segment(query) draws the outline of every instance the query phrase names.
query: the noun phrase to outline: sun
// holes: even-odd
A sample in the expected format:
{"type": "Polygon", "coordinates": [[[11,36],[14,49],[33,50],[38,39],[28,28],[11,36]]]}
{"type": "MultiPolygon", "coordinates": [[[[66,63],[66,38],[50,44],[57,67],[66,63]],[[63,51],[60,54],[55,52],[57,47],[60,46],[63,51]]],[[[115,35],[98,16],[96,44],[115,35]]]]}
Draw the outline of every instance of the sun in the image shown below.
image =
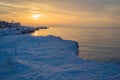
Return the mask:
{"type": "Polygon", "coordinates": [[[39,19],[39,17],[43,16],[40,14],[34,14],[31,16],[33,20],[34,18],[35,20],[39,19]]]}

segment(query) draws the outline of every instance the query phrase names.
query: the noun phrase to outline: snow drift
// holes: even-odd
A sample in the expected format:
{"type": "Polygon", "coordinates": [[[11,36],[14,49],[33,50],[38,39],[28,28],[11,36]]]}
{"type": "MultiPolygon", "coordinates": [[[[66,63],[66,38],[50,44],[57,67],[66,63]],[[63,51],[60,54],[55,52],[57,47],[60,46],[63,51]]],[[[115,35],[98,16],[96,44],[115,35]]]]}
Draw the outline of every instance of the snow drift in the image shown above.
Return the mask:
{"type": "Polygon", "coordinates": [[[118,63],[102,62],[86,61],[79,58],[78,57],[77,55],[78,51],[78,46],[77,42],[74,41],[64,40],[59,37],[51,36],[42,37],[44,36],[39,37],[35,37],[30,35],[15,35],[13,36],[4,36],[0,37],[0,80],[120,80],[120,65],[118,61],[118,63]]]}

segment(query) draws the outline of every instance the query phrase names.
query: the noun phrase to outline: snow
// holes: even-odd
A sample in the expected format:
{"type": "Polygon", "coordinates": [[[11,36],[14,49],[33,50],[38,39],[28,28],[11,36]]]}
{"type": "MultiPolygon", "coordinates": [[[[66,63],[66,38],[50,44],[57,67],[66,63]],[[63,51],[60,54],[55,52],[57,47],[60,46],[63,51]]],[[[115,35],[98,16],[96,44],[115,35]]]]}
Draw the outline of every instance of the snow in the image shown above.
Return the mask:
{"type": "Polygon", "coordinates": [[[8,27],[1,29],[0,30],[0,36],[13,35],[26,34],[34,32],[36,28],[24,26],[22,27],[23,26],[19,27],[14,27],[8,28],[8,27]]]}
{"type": "Polygon", "coordinates": [[[53,36],[52,35],[48,36],[43,36],[37,37],[26,34],[24,35],[20,35],[0,36],[0,80],[120,80],[120,63],[118,62],[98,62],[87,60],[83,60],[77,56],[78,52],[78,46],[77,42],[68,40],[63,40],[62,38],[53,36]]]}
{"type": "Polygon", "coordinates": [[[12,23],[4,21],[0,21],[0,36],[4,36],[13,35],[28,34],[29,34],[36,31],[37,30],[42,29],[46,29],[49,27],[43,26],[33,27],[27,26],[23,26],[19,23],[13,23],[12,21],[12,23]]]}
{"type": "Polygon", "coordinates": [[[27,34],[29,34],[36,31],[40,29],[47,29],[47,27],[40,26],[38,27],[32,28],[34,27],[24,26],[19,27],[21,26],[16,27],[18,26],[9,28],[8,27],[1,29],[0,27],[0,36],[3,36],[14,35],[27,34]]]}

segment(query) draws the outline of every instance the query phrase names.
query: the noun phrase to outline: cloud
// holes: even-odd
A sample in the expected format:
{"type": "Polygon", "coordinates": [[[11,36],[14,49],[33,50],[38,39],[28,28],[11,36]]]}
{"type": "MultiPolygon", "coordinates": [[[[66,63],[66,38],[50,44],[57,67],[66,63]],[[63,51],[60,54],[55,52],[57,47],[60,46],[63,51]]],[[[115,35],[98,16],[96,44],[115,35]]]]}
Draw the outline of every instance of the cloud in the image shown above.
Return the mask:
{"type": "Polygon", "coordinates": [[[114,16],[119,15],[120,11],[120,7],[119,3],[120,5],[120,0],[48,0],[50,1],[46,1],[46,3],[58,8],[69,11],[73,11],[78,13],[85,12],[83,13],[88,13],[96,15],[103,16],[103,15],[105,16],[109,15],[110,17],[110,15],[114,16]]]}
{"type": "MultiPolygon", "coordinates": [[[[87,20],[87,18],[93,19],[95,18],[99,19],[99,18],[103,20],[107,18],[112,19],[111,20],[111,21],[116,22],[120,25],[118,22],[119,22],[120,18],[120,0],[0,0],[0,6],[1,10],[0,11],[0,15],[9,14],[9,15],[16,14],[29,14],[33,12],[40,13],[49,13],[54,15],[55,14],[66,15],[73,16],[79,19],[80,18],[87,20]]],[[[109,23],[109,20],[107,19],[108,21],[109,23]]]]}
{"type": "Polygon", "coordinates": [[[42,11],[61,14],[65,14],[78,15],[78,17],[80,12],[80,14],[82,13],[86,13],[97,16],[118,16],[120,12],[120,0],[8,0],[10,1],[6,0],[1,0],[0,3],[6,3],[6,5],[4,4],[5,5],[0,5],[0,7],[6,6],[7,5],[8,7],[12,7],[16,10],[18,11],[19,10],[24,10],[24,8],[28,8],[26,9],[30,10],[30,7],[34,7],[39,8],[40,11],[42,7],[42,11]],[[50,9],[49,6],[51,6],[55,8],[56,9],[50,9]],[[48,6],[40,6],[43,4],[50,5],[48,6]]]}

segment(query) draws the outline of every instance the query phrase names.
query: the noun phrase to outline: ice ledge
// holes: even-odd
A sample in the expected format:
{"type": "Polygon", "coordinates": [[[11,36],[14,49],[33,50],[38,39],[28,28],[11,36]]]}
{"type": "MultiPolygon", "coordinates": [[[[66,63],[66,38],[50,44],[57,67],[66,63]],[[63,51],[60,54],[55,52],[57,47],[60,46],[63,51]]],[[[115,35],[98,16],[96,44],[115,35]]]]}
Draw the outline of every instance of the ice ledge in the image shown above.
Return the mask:
{"type": "Polygon", "coordinates": [[[64,40],[59,37],[51,36],[46,36],[36,37],[29,35],[16,35],[14,36],[6,36],[0,37],[0,80],[120,80],[120,72],[119,63],[109,63],[89,61],[85,61],[77,57],[78,50],[78,46],[77,42],[68,40],[64,40]]]}

